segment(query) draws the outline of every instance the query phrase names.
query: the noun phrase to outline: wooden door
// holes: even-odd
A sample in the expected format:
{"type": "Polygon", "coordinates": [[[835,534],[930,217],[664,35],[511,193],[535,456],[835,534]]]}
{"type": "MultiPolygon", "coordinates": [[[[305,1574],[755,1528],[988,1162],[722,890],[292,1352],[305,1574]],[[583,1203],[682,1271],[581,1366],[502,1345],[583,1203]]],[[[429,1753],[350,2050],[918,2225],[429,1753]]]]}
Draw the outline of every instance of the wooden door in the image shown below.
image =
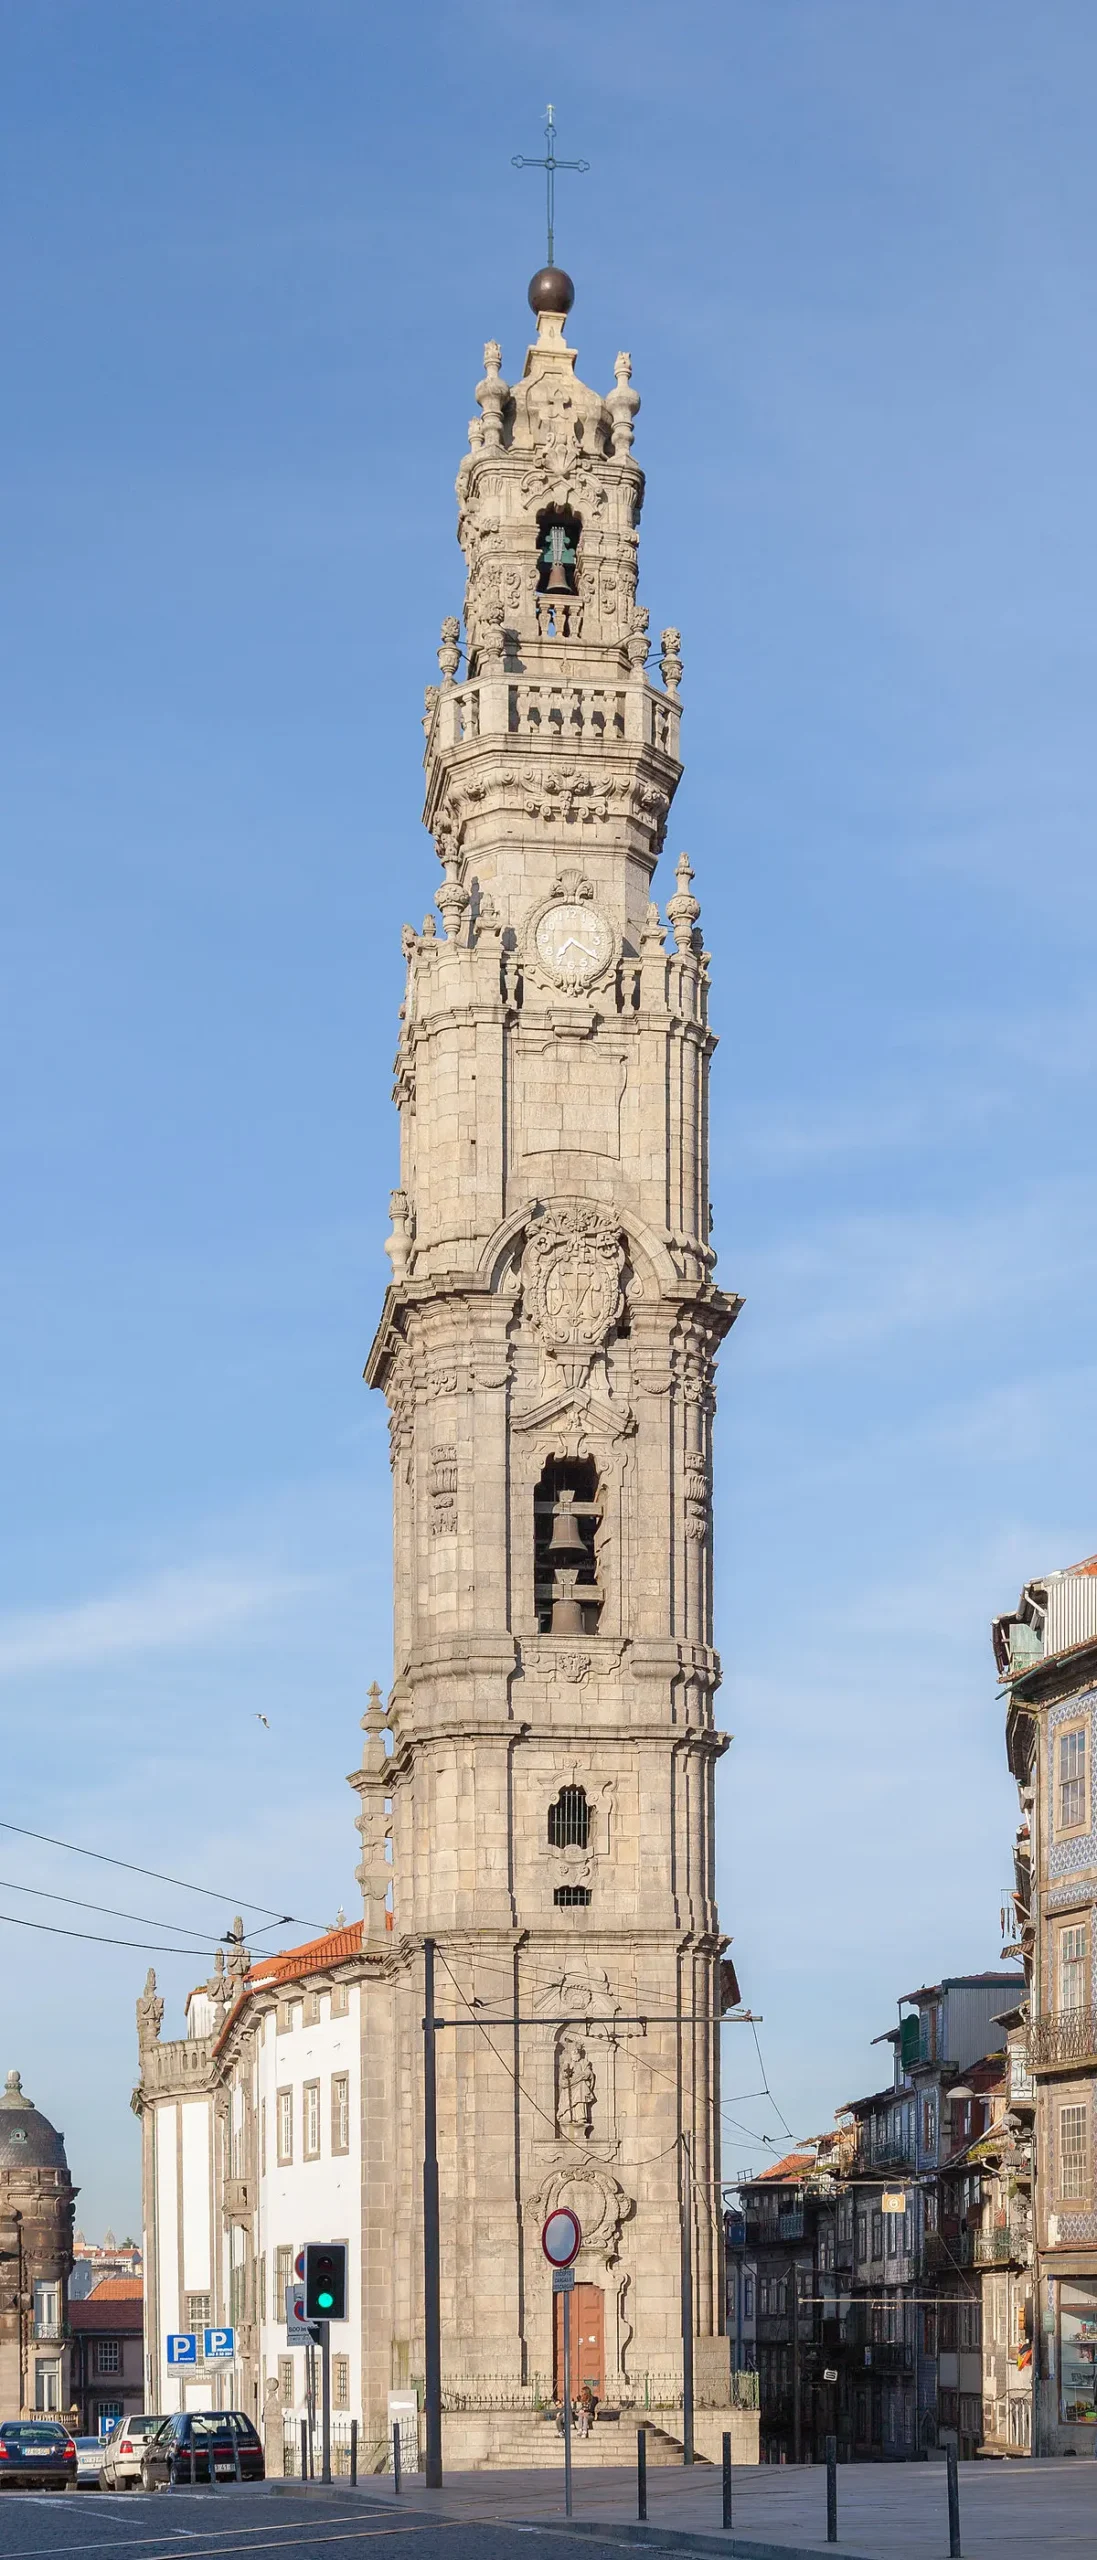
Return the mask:
{"type": "Polygon", "coordinates": [[[578,2283],[570,2294],[559,2294],[554,2297],[556,2312],[555,2326],[554,2391],[559,2399],[563,2389],[563,2319],[565,2303],[570,2316],[571,2386],[573,2400],[579,2398],[584,2382],[590,2381],[601,2402],[605,2396],[604,2295],[601,2288],[578,2283]]]}

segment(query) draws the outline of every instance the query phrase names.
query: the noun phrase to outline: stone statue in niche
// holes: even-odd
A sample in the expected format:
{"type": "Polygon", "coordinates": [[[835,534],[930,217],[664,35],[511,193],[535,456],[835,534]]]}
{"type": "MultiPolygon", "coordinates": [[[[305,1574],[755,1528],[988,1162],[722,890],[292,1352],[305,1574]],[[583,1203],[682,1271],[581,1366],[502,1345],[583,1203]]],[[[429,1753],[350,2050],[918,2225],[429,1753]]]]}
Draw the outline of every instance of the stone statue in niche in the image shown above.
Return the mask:
{"type": "Polygon", "coordinates": [[[589,2053],[580,2036],[569,2031],[564,2034],[559,2047],[557,2113],[558,2131],[589,2140],[593,2132],[597,2088],[596,2077],[589,2053]]]}

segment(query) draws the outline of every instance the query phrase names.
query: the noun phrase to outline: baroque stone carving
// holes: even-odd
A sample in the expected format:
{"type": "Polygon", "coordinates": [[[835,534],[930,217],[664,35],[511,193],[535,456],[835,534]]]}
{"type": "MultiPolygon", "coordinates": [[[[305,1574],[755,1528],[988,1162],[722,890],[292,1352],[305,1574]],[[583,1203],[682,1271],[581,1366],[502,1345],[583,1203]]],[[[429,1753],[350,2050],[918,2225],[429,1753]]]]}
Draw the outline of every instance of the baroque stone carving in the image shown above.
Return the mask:
{"type": "Polygon", "coordinates": [[[594,2130],[594,2118],[597,2095],[597,2079],[587,2047],[581,2036],[571,2029],[565,2029],[559,2039],[557,2053],[556,2119],[558,2132],[589,2140],[594,2130]]]}
{"type": "Polygon", "coordinates": [[[455,1533],[457,1526],[457,1456],[456,1443],[437,1444],[431,1455],[430,1495],[431,1501],[431,1536],[436,1537],[455,1533]]]}
{"type": "Polygon", "coordinates": [[[586,1365],[602,1349],[621,1312],[621,1283],[624,1259],[618,1223],[597,1204],[574,1201],[544,1212],[527,1236],[522,1266],[526,1310],[534,1329],[551,1359],[571,1352],[585,1357],[586,1365]]]}
{"type": "Polygon", "coordinates": [[[164,2004],[157,1992],[157,1977],[154,1969],[150,1967],[147,1973],[144,1989],[136,2004],[139,2050],[159,2040],[164,2004]]]}

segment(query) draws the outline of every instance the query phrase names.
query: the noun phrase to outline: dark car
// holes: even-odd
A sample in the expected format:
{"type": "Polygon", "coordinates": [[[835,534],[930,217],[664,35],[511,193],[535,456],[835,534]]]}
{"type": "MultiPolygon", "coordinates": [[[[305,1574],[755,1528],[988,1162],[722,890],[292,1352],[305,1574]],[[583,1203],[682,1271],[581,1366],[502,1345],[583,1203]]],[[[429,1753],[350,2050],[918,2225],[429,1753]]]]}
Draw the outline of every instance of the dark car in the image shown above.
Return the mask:
{"type": "Polygon", "coordinates": [[[265,2462],[260,2438],[250,2420],[240,2412],[185,2412],[168,2419],[144,2448],[141,2460],[141,2486],[147,2491],[202,2481],[262,2481],[265,2477],[265,2462]]]}
{"type": "Polygon", "coordinates": [[[43,2419],[0,2422],[0,2488],[41,2488],[61,2491],[77,2485],[78,2458],[76,2444],[66,2428],[56,2421],[43,2419]]]}

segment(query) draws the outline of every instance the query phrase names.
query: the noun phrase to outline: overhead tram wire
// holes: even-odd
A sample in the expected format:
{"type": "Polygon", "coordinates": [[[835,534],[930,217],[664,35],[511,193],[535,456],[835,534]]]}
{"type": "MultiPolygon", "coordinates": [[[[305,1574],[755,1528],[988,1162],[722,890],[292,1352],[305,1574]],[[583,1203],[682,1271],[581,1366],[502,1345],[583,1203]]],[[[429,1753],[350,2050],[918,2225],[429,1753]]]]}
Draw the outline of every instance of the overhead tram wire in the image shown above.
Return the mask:
{"type": "Polygon", "coordinates": [[[289,1925],[326,1934],[324,1924],[308,1922],[296,1915],[280,1915],[270,1906],[262,1906],[235,1893],[225,1893],[196,1885],[142,1865],[20,1826],[0,1819],[0,1830],[113,1866],[206,1898],[217,1900],[223,1908],[228,1904],[237,1903],[243,1911],[252,1911],[278,1926],[289,1925]]]}
{"type": "Polygon", "coordinates": [[[171,1956],[193,1956],[207,1962],[209,1958],[209,1943],[201,1947],[173,1947],[158,1943],[132,1941],[101,1933],[64,1928],[58,1925],[34,1921],[20,1916],[0,1912],[0,1925],[14,1925],[40,1933],[59,1935],[65,1938],[129,1948],[163,1958],[171,1956]]]}
{"type": "MultiPolygon", "coordinates": [[[[487,2024],[479,2019],[440,1947],[436,1957],[449,1977],[457,1994],[469,2011],[468,2019],[454,2024],[476,2027],[484,2037],[491,2052],[531,2108],[556,2130],[556,2121],[532,2094],[522,2079],[492,2041],[487,2024]]],[[[634,2164],[637,2168],[653,2165],[679,2147],[677,2133],[671,2143],[634,2164]]],[[[585,2146],[557,2133],[556,2138],[585,2157],[589,2156],[585,2146]]]]}
{"type": "MultiPolygon", "coordinates": [[[[117,1917],[170,1932],[176,1936],[185,1935],[188,1924],[178,1924],[147,1914],[136,1914],[115,1906],[104,1906],[82,1897],[71,1897],[47,1888],[39,1888],[8,1878],[0,1878],[0,1890],[14,1890],[26,1895],[107,1916],[117,1917]]],[[[249,1936],[266,1937],[274,1928],[286,1925],[285,1919],[276,1923],[271,1923],[257,1931],[249,1931],[249,1936]]],[[[226,1932],[223,1939],[214,1943],[227,1943],[230,1935],[226,1932]]]]}

